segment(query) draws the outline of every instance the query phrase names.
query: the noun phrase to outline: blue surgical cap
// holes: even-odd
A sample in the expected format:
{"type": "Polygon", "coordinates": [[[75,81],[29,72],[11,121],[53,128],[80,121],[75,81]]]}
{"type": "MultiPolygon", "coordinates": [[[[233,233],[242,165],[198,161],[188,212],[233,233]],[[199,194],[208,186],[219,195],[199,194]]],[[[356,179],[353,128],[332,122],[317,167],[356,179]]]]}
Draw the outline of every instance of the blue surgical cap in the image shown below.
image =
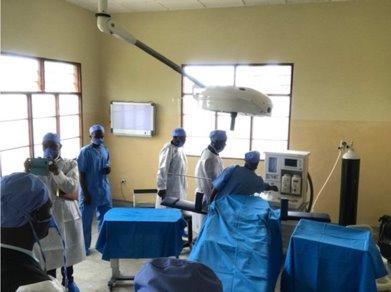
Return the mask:
{"type": "Polygon", "coordinates": [[[221,282],[214,272],[207,266],[197,262],[193,262],[181,259],[165,258],[157,258],[143,265],[135,277],[134,281],[135,285],[135,292],[162,291],[168,291],[172,292],[185,291],[210,291],[221,292],[223,291],[221,282]]]}
{"type": "Polygon", "coordinates": [[[49,200],[48,191],[43,182],[35,175],[27,173],[14,173],[0,178],[1,192],[1,227],[10,228],[16,228],[25,225],[29,220],[28,216],[43,205],[49,200]]]}
{"type": "Polygon", "coordinates": [[[245,154],[245,161],[250,163],[255,164],[259,162],[260,160],[260,153],[257,151],[250,151],[245,154]]]}
{"type": "Polygon", "coordinates": [[[209,136],[212,142],[215,141],[226,141],[227,139],[227,135],[225,131],[221,130],[215,130],[209,133],[211,134],[209,136]]]}
{"type": "Polygon", "coordinates": [[[42,144],[43,142],[43,144],[50,141],[51,142],[57,143],[60,144],[60,138],[57,134],[53,133],[47,133],[43,138],[42,144]]]}
{"type": "Polygon", "coordinates": [[[95,124],[91,126],[89,130],[90,135],[92,135],[92,133],[97,131],[100,130],[104,133],[104,127],[102,125],[98,124],[95,124]]]}
{"type": "Polygon", "coordinates": [[[172,131],[172,136],[175,137],[186,137],[186,133],[184,129],[182,128],[177,128],[172,131]]]}

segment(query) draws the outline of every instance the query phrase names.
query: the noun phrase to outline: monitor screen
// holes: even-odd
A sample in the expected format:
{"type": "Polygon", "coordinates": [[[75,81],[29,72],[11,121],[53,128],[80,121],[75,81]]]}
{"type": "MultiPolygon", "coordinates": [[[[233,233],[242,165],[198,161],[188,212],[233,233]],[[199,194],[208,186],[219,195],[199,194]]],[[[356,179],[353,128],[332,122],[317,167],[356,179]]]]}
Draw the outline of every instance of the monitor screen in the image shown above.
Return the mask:
{"type": "Polygon", "coordinates": [[[277,173],[277,157],[269,157],[268,164],[268,172],[275,173],[277,173]]]}
{"type": "Polygon", "coordinates": [[[296,167],[297,167],[297,159],[285,159],[285,166],[296,167]]]}

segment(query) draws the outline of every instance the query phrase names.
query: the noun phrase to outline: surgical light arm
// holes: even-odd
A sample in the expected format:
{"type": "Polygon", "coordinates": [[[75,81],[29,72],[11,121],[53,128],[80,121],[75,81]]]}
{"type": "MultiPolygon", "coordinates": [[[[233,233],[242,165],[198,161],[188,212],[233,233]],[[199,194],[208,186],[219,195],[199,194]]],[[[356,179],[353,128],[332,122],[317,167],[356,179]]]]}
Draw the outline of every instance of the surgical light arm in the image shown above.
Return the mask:
{"type": "Polygon", "coordinates": [[[131,34],[121,27],[113,22],[111,18],[111,15],[107,13],[107,0],[99,0],[98,7],[99,13],[96,14],[97,20],[97,25],[100,31],[111,35],[130,44],[134,45],[171,68],[175,71],[182,75],[186,77],[198,86],[198,87],[205,88],[205,85],[184,71],[183,68],[164,56],[159,53],[142,42],[138,40],[131,34]]]}
{"type": "Polygon", "coordinates": [[[137,39],[131,34],[112,21],[111,16],[107,11],[107,0],[98,0],[97,25],[100,31],[104,32],[139,48],[145,52],[171,68],[175,71],[191,80],[196,86],[204,90],[200,93],[192,95],[196,99],[203,109],[212,111],[230,113],[231,115],[231,130],[234,130],[235,120],[238,113],[242,113],[246,115],[259,116],[271,116],[272,103],[269,97],[260,92],[249,88],[230,86],[212,86],[208,87],[198,80],[185,72],[183,68],[137,39]]]}

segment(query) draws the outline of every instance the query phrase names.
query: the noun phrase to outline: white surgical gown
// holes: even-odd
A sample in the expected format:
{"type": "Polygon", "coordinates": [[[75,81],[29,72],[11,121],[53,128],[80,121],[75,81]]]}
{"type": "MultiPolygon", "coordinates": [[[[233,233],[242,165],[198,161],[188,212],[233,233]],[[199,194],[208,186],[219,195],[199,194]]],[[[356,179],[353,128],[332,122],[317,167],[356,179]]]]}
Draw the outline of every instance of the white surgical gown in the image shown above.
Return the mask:
{"type": "MultiPolygon", "coordinates": [[[[202,153],[200,158],[197,163],[195,170],[195,176],[201,178],[208,178],[206,179],[197,179],[197,183],[196,192],[204,193],[203,200],[203,206],[205,209],[209,204],[210,198],[213,186],[212,182],[216,177],[222,173],[223,169],[223,162],[221,158],[218,154],[213,153],[208,146],[202,153]]],[[[194,213],[192,214],[193,220],[193,230],[198,233],[202,225],[203,218],[206,216],[194,213]]]]}
{"type": "MultiPolygon", "coordinates": [[[[85,260],[85,251],[82,225],[82,221],[78,204],[78,200],[66,200],[57,196],[60,190],[67,194],[77,192],[79,187],[79,178],[77,162],[74,160],[59,158],[56,162],[59,169],[59,174],[55,176],[52,172],[47,176],[39,176],[48,188],[50,198],[53,204],[52,210],[52,214],[56,221],[59,230],[65,243],[65,247],[66,267],[71,266],[85,260]]],[[[62,267],[64,262],[63,251],[63,245],[60,237],[56,229],[53,227],[49,229],[49,233],[44,239],[40,240],[46,260],[46,269],[50,270],[62,267]]],[[[42,266],[42,257],[36,244],[34,248],[35,255],[39,258],[42,266]]]]}
{"type": "Polygon", "coordinates": [[[223,169],[223,162],[221,158],[218,154],[213,153],[208,147],[202,153],[200,158],[196,165],[195,172],[195,176],[198,177],[197,181],[197,185],[196,192],[204,193],[203,201],[203,205],[206,206],[209,202],[213,186],[212,182],[216,177],[222,173],[223,169]],[[208,178],[206,179],[199,179],[201,178],[208,178]]]}
{"type": "MultiPolygon", "coordinates": [[[[187,159],[182,147],[177,147],[170,142],[166,143],[160,152],[159,159],[159,163],[157,175],[157,190],[166,190],[166,195],[182,199],[186,199],[186,195],[187,183],[185,176],[179,176],[178,174],[182,175],[186,175],[187,169],[187,159]]],[[[162,208],[161,204],[161,198],[157,195],[156,202],[156,208],[162,208]]]]}

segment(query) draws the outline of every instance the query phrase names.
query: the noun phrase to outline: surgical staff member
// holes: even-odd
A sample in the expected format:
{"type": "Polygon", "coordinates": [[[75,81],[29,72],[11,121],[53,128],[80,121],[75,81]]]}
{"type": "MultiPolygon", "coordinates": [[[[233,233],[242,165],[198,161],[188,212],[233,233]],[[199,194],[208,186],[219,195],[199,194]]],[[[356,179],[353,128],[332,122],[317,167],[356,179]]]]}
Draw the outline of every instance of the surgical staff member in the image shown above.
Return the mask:
{"type": "MultiPolygon", "coordinates": [[[[79,263],[85,259],[85,253],[82,222],[78,203],[79,181],[79,174],[76,160],[66,159],[61,157],[61,148],[60,137],[54,133],[47,133],[43,138],[42,143],[44,158],[48,159],[51,163],[49,166],[49,174],[44,176],[39,176],[49,190],[49,197],[53,205],[52,213],[58,228],[50,228],[48,236],[41,241],[42,249],[46,259],[46,268],[50,276],[56,278],[56,269],[61,268],[61,273],[63,277],[62,284],[65,285],[65,272],[68,280],[68,290],[71,292],[80,291],[74,280],[73,275],[73,265],[79,263]],[[64,254],[66,259],[66,271],[64,271],[64,254]],[[62,240],[64,240],[65,248],[65,252],[62,240]],[[61,233],[62,239],[58,233],[61,233]]],[[[28,159],[25,164],[27,173],[30,169],[28,159]]],[[[40,254],[35,246],[34,250],[38,257],[40,254]]]]}
{"type": "Polygon", "coordinates": [[[210,143],[206,149],[204,149],[198,162],[195,169],[195,175],[197,178],[197,183],[196,192],[203,193],[203,208],[206,209],[209,205],[211,195],[213,186],[212,183],[213,180],[222,173],[223,169],[223,162],[219,154],[225,148],[227,139],[227,135],[225,131],[221,130],[215,130],[209,133],[210,143]]]}
{"type": "Polygon", "coordinates": [[[64,287],[56,280],[47,275],[42,269],[39,263],[34,256],[32,251],[34,243],[48,235],[52,204],[46,186],[37,176],[26,173],[16,173],[0,178],[1,214],[1,291],[5,292],[24,291],[46,291],[50,292],[65,291],[64,287]]]}
{"type": "Polygon", "coordinates": [[[164,145],[160,152],[157,176],[157,187],[158,191],[156,201],[156,208],[162,208],[161,203],[163,197],[169,196],[181,199],[186,199],[186,194],[187,182],[185,177],[187,170],[187,159],[182,147],[186,141],[186,131],[182,128],[177,128],[172,131],[172,140],[164,145]]]}
{"type": "Polygon", "coordinates": [[[98,222],[99,220],[98,230],[100,230],[105,213],[112,208],[111,191],[107,175],[111,172],[110,159],[108,148],[103,144],[104,138],[104,127],[98,124],[94,124],[89,130],[91,140],[90,144],[82,148],[78,157],[78,164],[80,173],[81,195],[81,202],[80,207],[82,215],[83,226],[86,254],[90,255],[91,235],[92,222],[96,211],[98,212],[98,222]]]}
{"type": "Polygon", "coordinates": [[[244,166],[234,165],[227,168],[223,171],[221,175],[216,178],[213,182],[213,188],[211,196],[211,203],[216,197],[233,194],[246,195],[251,195],[257,192],[261,192],[265,189],[265,185],[263,179],[254,172],[257,168],[260,160],[260,153],[257,151],[250,151],[245,154],[245,162],[244,166]]]}

